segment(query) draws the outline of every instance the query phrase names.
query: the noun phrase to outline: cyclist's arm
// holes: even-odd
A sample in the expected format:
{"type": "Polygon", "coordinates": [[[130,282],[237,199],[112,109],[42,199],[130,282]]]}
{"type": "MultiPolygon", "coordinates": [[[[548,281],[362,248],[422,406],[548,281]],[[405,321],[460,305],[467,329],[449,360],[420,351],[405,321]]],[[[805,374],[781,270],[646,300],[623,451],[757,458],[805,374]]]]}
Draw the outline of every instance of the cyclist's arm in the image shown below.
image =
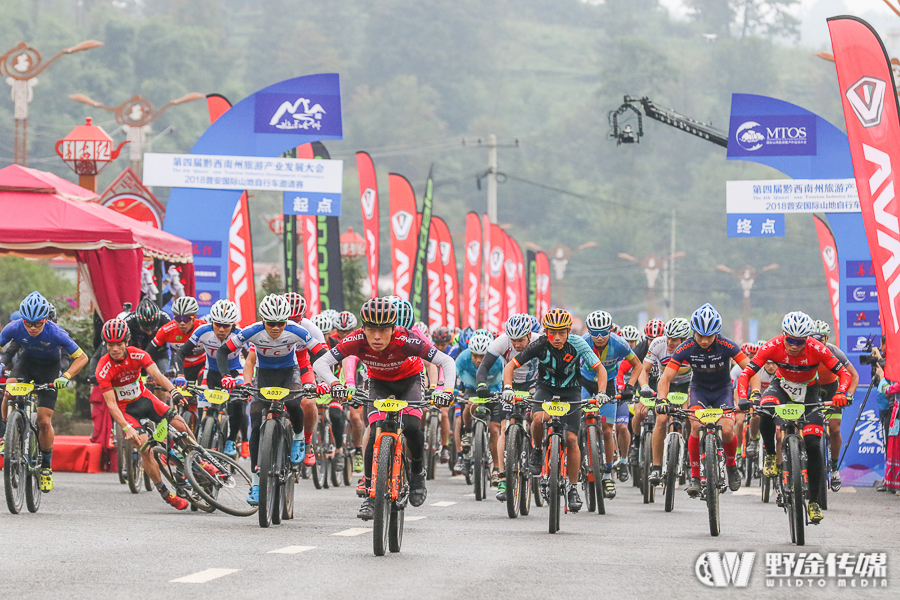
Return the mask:
{"type": "MultiPolygon", "coordinates": [[[[177,376],[184,373],[184,365],[185,357],[193,354],[197,347],[191,338],[184,344],[183,344],[173,358],[174,370],[177,376]]],[[[218,366],[218,359],[217,364],[218,366]]]]}
{"type": "Polygon", "coordinates": [[[340,381],[333,373],[333,367],[339,364],[344,357],[342,353],[336,347],[327,352],[317,357],[313,363],[313,370],[318,379],[331,385],[340,381]]]}
{"type": "Polygon", "coordinates": [[[102,394],[110,412],[112,418],[124,431],[129,425],[124,417],[122,411],[120,410],[116,401],[115,393],[112,389],[104,390],[102,394]]]}
{"type": "Polygon", "coordinates": [[[631,371],[628,384],[635,388],[640,380],[643,370],[641,363],[633,353],[626,358],[631,365],[631,371]]]}
{"type": "Polygon", "coordinates": [[[752,389],[759,389],[758,384],[759,380],[758,373],[762,366],[768,359],[760,357],[761,349],[754,358],[744,365],[742,365],[743,370],[738,378],[738,399],[746,399],[748,396],[748,386],[751,382],[751,377],[756,376],[757,380],[757,386],[752,389]],[[762,361],[758,365],[757,361],[762,361]]]}
{"type": "Polygon", "coordinates": [[[228,363],[229,361],[229,354],[233,353],[240,347],[238,344],[242,345],[233,335],[217,349],[215,357],[218,369],[220,373],[226,374],[230,371],[228,363]]]}
{"type": "Polygon", "coordinates": [[[74,360],[67,371],[63,374],[69,379],[71,379],[76,375],[88,364],[89,360],[88,356],[79,347],[76,352],[72,353],[71,355],[74,360]]]}
{"type": "Polygon", "coordinates": [[[445,377],[442,391],[452,391],[456,382],[457,374],[455,361],[446,354],[437,350],[431,361],[433,365],[442,371],[442,376],[445,377]]]}
{"type": "Polygon", "coordinates": [[[652,360],[645,359],[642,364],[642,368],[639,374],[638,381],[641,387],[649,385],[649,373],[652,368],[653,364],[652,360]]]}
{"type": "Polygon", "coordinates": [[[0,356],[0,362],[11,369],[14,362],[15,357],[21,346],[14,340],[12,340],[4,346],[2,356],[0,356]]]}
{"type": "Polygon", "coordinates": [[[668,364],[666,368],[663,372],[658,381],[657,388],[657,397],[661,399],[663,398],[667,398],[669,391],[670,385],[675,376],[680,368],[680,364],[675,362],[673,358],[668,364]],[[673,369],[673,364],[677,365],[673,369]]]}
{"type": "Polygon", "coordinates": [[[489,350],[485,355],[481,364],[478,368],[475,378],[477,384],[486,383],[491,369],[499,357],[491,352],[489,350]]]}
{"type": "Polygon", "coordinates": [[[343,359],[343,366],[342,370],[345,375],[345,382],[347,386],[356,387],[356,371],[359,360],[357,356],[349,356],[343,359]]]}
{"type": "Polygon", "coordinates": [[[248,383],[252,381],[256,366],[257,362],[257,355],[255,349],[254,349],[249,352],[245,361],[243,372],[244,376],[244,380],[248,383]]]}
{"type": "Polygon", "coordinates": [[[852,398],[858,386],[860,377],[858,372],[851,363],[844,366],[850,372],[851,376],[851,381],[846,393],[847,396],[852,398]]]}
{"type": "MultiPolygon", "coordinates": [[[[171,392],[175,387],[171,382],[158,368],[155,363],[151,362],[144,367],[148,373],[148,377],[167,392],[171,392]]],[[[228,373],[226,369],[225,373],[228,373]]]]}

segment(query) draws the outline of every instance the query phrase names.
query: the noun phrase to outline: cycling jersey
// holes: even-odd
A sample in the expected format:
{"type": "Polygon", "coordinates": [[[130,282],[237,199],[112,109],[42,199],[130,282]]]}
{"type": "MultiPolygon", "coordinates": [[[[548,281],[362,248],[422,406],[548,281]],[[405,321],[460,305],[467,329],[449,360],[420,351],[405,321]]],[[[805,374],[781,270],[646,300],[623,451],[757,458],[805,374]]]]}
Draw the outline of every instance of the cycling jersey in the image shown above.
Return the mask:
{"type": "Polygon", "coordinates": [[[746,357],[737,344],[730,340],[718,335],[715,340],[708,348],[704,349],[693,339],[688,339],[679,346],[665,367],[678,372],[683,365],[689,366],[693,373],[690,386],[704,388],[709,390],[723,388],[730,385],[729,366],[732,358],[736,363],[742,362],[746,357]]]}
{"type": "MultiPolygon", "coordinates": [[[[161,327],[152,340],[152,344],[157,347],[164,347],[168,344],[172,351],[173,355],[186,343],[193,333],[202,325],[206,325],[205,321],[196,318],[194,322],[194,327],[191,333],[185,334],[178,329],[176,321],[170,321],[161,327]]],[[[185,356],[184,363],[185,367],[193,367],[201,365],[206,361],[206,354],[203,347],[196,347],[194,353],[185,356]]]]}
{"type": "MultiPolygon", "coordinates": [[[[179,356],[184,353],[190,353],[196,348],[202,348],[205,352],[208,358],[207,362],[209,370],[218,372],[218,367],[216,356],[218,349],[225,341],[219,339],[214,332],[212,324],[204,324],[194,330],[188,341],[179,352],[179,356]]],[[[241,365],[240,358],[241,350],[236,349],[228,354],[228,371],[241,370],[241,365]]]]}
{"type": "MultiPolygon", "coordinates": [[[[826,385],[836,382],[838,378],[836,374],[825,366],[824,364],[820,363],[818,370],[818,374],[819,384],[826,385]]],[[[835,345],[830,343],[825,343],[826,347],[831,351],[842,365],[849,370],[850,362],[845,353],[835,345]]]]}
{"type": "Polygon", "coordinates": [[[142,370],[155,363],[147,352],[128,345],[124,359],[120,361],[113,361],[108,354],[102,357],[98,364],[95,375],[101,392],[114,391],[118,402],[129,402],[135,400],[144,394],[146,390],[140,379],[142,370]]]}
{"type": "Polygon", "coordinates": [[[234,332],[217,352],[218,371],[223,372],[230,370],[228,366],[228,356],[232,353],[246,345],[253,344],[257,357],[259,369],[278,369],[297,366],[295,350],[308,350],[314,355],[326,349],[323,343],[313,338],[308,331],[296,323],[288,321],[278,338],[273,338],[267,333],[263,322],[257,322],[240,330],[234,332]],[[227,352],[221,349],[227,346],[227,352]]]}
{"type": "Polygon", "coordinates": [[[788,356],[784,343],[784,333],[765,343],[740,375],[738,387],[739,398],[747,398],[749,378],[768,361],[774,362],[778,367],[776,374],[779,379],[783,380],[781,387],[788,396],[800,400],[806,393],[805,389],[817,383],[817,372],[822,364],[839,377],[838,393],[845,393],[851,381],[851,374],[830,351],[820,342],[811,337],[807,338],[805,346],[797,356],[788,356]]]}
{"type": "MultiPolygon", "coordinates": [[[[597,347],[593,342],[589,333],[583,335],[582,338],[587,343],[594,354],[599,358],[607,372],[607,380],[615,380],[618,370],[618,363],[622,360],[629,360],[635,356],[627,341],[615,334],[610,333],[607,344],[602,349],[597,347]]],[[[588,368],[587,364],[582,364],[581,368],[581,372],[584,377],[591,381],[596,381],[597,375],[595,370],[588,368]]]]}
{"type": "MultiPolygon", "coordinates": [[[[662,336],[654,339],[650,344],[645,361],[650,361],[652,365],[651,370],[660,373],[667,367],[674,354],[669,354],[666,337],[662,336]]],[[[692,378],[692,370],[689,363],[685,363],[678,368],[677,373],[672,380],[670,384],[681,385],[690,382],[692,378]]]]}
{"type": "Polygon", "coordinates": [[[23,320],[19,319],[6,325],[0,333],[0,347],[4,346],[11,341],[15,340],[20,346],[21,351],[32,361],[47,364],[59,363],[60,359],[60,349],[66,351],[73,359],[82,355],[83,351],[64,329],[52,321],[47,321],[42,330],[37,336],[31,336],[25,328],[23,320]]]}
{"type": "Polygon", "coordinates": [[[546,336],[542,336],[535,340],[511,361],[517,368],[531,360],[537,358],[539,367],[539,382],[545,386],[556,388],[580,388],[579,372],[581,359],[593,368],[602,362],[592,351],[589,344],[581,337],[569,335],[568,339],[561,349],[553,348],[546,336]]]}
{"type": "MultiPolygon", "coordinates": [[[[334,365],[339,364],[346,357],[355,356],[365,364],[372,379],[393,381],[407,378],[421,373],[424,367],[422,359],[432,362],[436,366],[444,362],[454,364],[451,358],[440,352],[429,342],[421,336],[402,327],[395,327],[392,338],[385,349],[380,352],[373,350],[367,341],[363,329],[358,330],[345,337],[324,358],[314,362],[314,370],[320,379],[331,382],[338,380],[330,370],[334,365]],[[327,370],[328,376],[324,374],[327,370]]],[[[454,378],[445,380],[452,386],[455,379],[455,363],[452,374],[454,378]]]]}
{"type": "MultiPolygon", "coordinates": [[[[466,349],[455,359],[458,375],[461,380],[464,387],[472,389],[477,389],[478,383],[476,378],[478,370],[472,361],[470,349],[466,349]]],[[[485,382],[491,392],[501,391],[503,378],[503,368],[504,364],[502,360],[497,360],[489,371],[487,379],[485,382]]]]}
{"type": "Polygon", "coordinates": [[[319,327],[314,324],[310,319],[304,317],[299,322],[300,326],[307,330],[312,337],[317,340],[323,343],[327,342],[324,334],[319,327]]]}
{"type": "MultiPolygon", "coordinates": [[[[487,352],[475,380],[480,383],[487,381],[489,373],[498,358],[502,358],[505,363],[509,363],[512,359],[517,357],[520,353],[513,347],[510,337],[505,333],[494,339],[489,345],[487,352]]],[[[538,377],[538,364],[536,359],[525,362],[523,366],[516,368],[513,374],[513,382],[517,384],[533,383],[538,377]]],[[[535,341],[541,337],[539,333],[531,333],[530,343],[535,341]]]]}

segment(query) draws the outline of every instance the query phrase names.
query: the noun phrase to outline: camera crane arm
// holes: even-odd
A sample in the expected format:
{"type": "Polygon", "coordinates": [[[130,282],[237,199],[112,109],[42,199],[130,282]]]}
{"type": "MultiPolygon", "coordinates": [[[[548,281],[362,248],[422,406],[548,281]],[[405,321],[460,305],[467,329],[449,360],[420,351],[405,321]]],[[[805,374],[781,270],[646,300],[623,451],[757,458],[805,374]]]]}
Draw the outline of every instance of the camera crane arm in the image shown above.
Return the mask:
{"type": "MultiPolygon", "coordinates": [[[[633,104],[640,104],[646,116],[723,147],[727,148],[728,142],[728,134],[709,125],[684,116],[671,109],[659,106],[647,97],[637,98],[626,95],[622,106],[615,112],[616,116],[622,114],[629,109],[638,112],[633,104]]],[[[628,143],[633,140],[622,139],[623,132],[618,130],[617,122],[614,121],[611,137],[615,138],[621,143],[628,143]]],[[[640,133],[634,141],[638,141],[643,132],[639,121],[640,133]]]]}

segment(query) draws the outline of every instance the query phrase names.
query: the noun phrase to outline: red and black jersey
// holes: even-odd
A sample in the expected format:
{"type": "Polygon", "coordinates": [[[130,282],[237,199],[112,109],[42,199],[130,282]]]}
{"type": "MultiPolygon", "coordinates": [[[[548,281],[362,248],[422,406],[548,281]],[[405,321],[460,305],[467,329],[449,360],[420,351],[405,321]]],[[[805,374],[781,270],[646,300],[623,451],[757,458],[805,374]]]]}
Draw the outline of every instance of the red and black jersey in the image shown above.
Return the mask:
{"type": "Polygon", "coordinates": [[[790,356],[785,349],[783,333],[765,343],[743,371],[738,380],[739,398],[747,398],[749,378],[761,369],[766,362],[771,361],[778,365],[776,376],[786,381],[809,386],[817,383],[817,372],[821,365],[836,374],[839,380],[838,393],[845,393],[851,381],[851,375],[834,354],[828,350],[824,344],[811,337],[807,338],[805,348],[796,356],[790,356]]]}
{"type": "MultiPolygon", "coordinates": [[[[171,321],[162,326],[157,332],[153,339],[152,344],[158,347],[164,347],[167,343],[172,350],[173,356],[189,340],[193,332],[199,327],[206,324],[205,320],[195,319],[194,323],[194,327],[191,332],[185,334],[178,329],[176,321],[171,321]]],[[[184,367],[191,367],[201,365],[205,363],[206,357],[205,349],[202,345],[198,345],[195,349],[195,353],[185,357],[184,362],[184,367]]]]}
{"type": "Polygon", "coordinates": [[[355,356],[365,364],[372,379],[393,381],[406,378],[422,372],[424,368],[423,359],[431,362],[438,350],[429,342],[421,337],[411,333],[405,328],[399,326],[394,328],[393,336],[387,347],[381,352],[374,351],[368,343],[362,329],[356,330],[341,340],[330,352],[338,364],[347,356],[355,356]]]}
{"type": "Polygon", "coordinates": [[[116,394],[117,401],[131,401],[144,394],[145,389],[140,379],[142,370],[154,364],[153,360],[148,353],[135,347],[129,346],[126,350],[126,355],[122,361],[113,361],[108,354],[103,356],[98,363],[95,374],[99,387],[102,392],[113,390],[116,394]]]}

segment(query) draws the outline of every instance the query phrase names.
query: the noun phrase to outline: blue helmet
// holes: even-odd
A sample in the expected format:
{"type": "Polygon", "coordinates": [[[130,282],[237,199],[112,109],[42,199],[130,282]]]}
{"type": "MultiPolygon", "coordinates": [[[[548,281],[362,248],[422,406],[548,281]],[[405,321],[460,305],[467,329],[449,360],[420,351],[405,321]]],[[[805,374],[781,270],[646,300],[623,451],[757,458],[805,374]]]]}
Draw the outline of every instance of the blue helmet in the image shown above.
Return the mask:
{"type": "Polygon", "coordinates": [[[34,291],[25,298],[20,304],[19,311],[23,319],[30,321],[38,321],[49,317],[51,309],[50,304],[47,299],[42,296],[39,292],[34,291]]]}
{"type": "Polygon", "coordinates": [[[532,323],[531,331],[534,333],[541,333],[542,327],[539,319],[536,316],[532,315],[530,316],[532,323]]]}
{"type": "Polygon", "coordinates": [[[458,339],[458,346],[461,351],[467,349],[469,341],[473,335],[474,331],[471,327],[465,327],[460,333],[458,339]]]}
{"type": "Polygon", "coordinates": [[[397,310],[397,318],[396,325],[409,329],[413,326],[415,322],[413,306],[408,300],[398,299],[395,303],[397,310]]]}
{"type": "Polygon", "coordinates": [[[720,315],[716,309],[710,304],[706,303],[695,311],[692,316],[690,324],[693,331],[701,335],[706,336],[717,334],[721,331],[722,325],[722,320],[720,315]]]}

